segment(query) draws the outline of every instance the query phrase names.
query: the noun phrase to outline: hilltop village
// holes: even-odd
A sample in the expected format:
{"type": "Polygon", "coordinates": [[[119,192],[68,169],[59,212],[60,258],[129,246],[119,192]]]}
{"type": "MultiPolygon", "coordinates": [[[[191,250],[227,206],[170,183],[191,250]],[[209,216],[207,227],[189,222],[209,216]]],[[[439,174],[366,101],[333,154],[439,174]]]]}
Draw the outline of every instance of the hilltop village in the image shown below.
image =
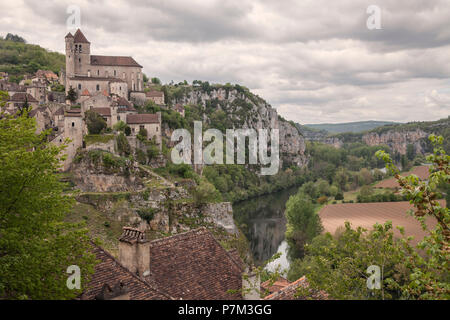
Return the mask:
{"type": "MultiPolygon", "coordinates": [[[[305,244],[320,245],[321,241],[340,241],[346,220],[369,229],[375,224],[390,220],[397,226],[407,226],[406,235],[413,235],[415,244],[427,234],[418,222],[405,214],[412,206],[400,191],[400,185],[375,154],[379,150],[390,152],[404,174],[414,174],[425,183],[429,178],[431,165],[424,157],[433,151],[427,136],[433,133],[444,135],[448,142],[450,118],[427,123],[393,124],[366,131],[332,135],[284,120],[268,102],[238,84],[211,84],[197,80],[162,86],[158,78],[149,79],[143,72],[143,66],[131,56],[104,56],[91,54],[91,43],[80,29],[65,36],[65,66],[58,72],[44,68],[19,76],[0,71],[0,90],[9,94],[1,112],[16,119],[25,114],[36,121],[36,134],[43,134],[52,146],[65,146],[57,176],[67,186],[63,193],[75,199],[75,204],[65,218],[67,222],[87,223],[90,239],[99,238],[102,243],[92,242],[89,248],[97,260],[92,278],[77,299],[113,300],[124,299],[198,300],[205,299],[237,300],[244,299],[294,299],[365,298],[366,291],[355,290],[354,296],[346,290],[339,291],[331,280],[326,290],[311,285],[313,277],[304,277],[310,270],[311,256],[305,255],[305,244]],[[216,128],[223,132],[231,128],[256,129],[279,129],[280,158],[279,172],[272,176],[260,176],[258,165],[174,165],[169,158],[174,144],[169,137],[176,128],[192,130],[193,121],[201,121],[204,128],[216,128]],[[270,247],[269,259],[285,239],[290,249],[291,266],[284,278],[275,273],[261,273],[253,266],[257,260],[252,249],[270,247]],[[250,200],[236,216],[233,212],[234,204],[257,197],[277,196],[277,192],[296,189],[276,211],[278,216],[264,216],[271,204],[260,201],[255,205],[250,200]],[[263,212],[261,227],[251,214],[263,212]]],[[[440,195],[437,204],[446,207],[448,188],[440,195]]],[[[364,273],[367,265],[361,264],[355,272],[364,273]]],[[[354,257],[350,249],[344,260],[354,257]]]]}

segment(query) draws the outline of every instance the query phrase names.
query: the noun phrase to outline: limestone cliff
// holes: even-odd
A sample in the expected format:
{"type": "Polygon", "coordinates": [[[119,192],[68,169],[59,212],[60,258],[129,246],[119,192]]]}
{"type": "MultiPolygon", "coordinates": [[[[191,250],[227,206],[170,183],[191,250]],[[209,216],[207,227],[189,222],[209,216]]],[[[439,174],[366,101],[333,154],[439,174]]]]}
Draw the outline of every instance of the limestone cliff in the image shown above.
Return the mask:
{"type": "Polygon", "coordinates": [[[425,138],[429,135],[426,132],[420,129],[417,129],[412,131],[405,131],[403,132],[391,130],[383,133],[371,132],[364,134],[362,138],[363,142],[370,146],[379,145],[388,145],[394,153],[398,153],[403,155],[406,154],[407,146],[410,144],[414,145],[416,153],[424,153],[424,143],[423,138],[425,138]]]}
{"type": "Polygon", "coordinates": [[[224,131],[227,129],[245,129],[249,128],[258,129],[279,129],[280,153],[280,159],[282,163],[291,165],[304,166],[307,162],[307,158],[305,154],[305,139],[293,124],[279,117],[276,110],[263,99],[253,94],[247,89],[240,86],[229,86],[217,86],[211,87],[207,90],[200,88],[191,88],[175,99],[173,103],[180,103],[184,105],[202,106],[203,121],[212,127],[224,131]]]}

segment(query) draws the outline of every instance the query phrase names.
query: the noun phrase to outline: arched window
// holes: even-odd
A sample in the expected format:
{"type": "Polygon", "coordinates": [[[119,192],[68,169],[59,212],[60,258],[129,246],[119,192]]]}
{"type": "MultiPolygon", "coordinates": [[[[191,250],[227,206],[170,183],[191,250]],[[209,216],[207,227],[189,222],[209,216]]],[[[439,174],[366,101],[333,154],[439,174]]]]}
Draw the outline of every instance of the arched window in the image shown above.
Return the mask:
{"type": "Polygon", "coordinates": [[[98,83],[96,86],[96,90],[99,91],[100,90],[100,86],[98,83]]]}
{"type": "Polygon", "coordinates": [[[114,70],[114,76],[116,76],[116,70],[114,70]]]}
{"type": "Polygon", "coordinates": [[[82,50],[82,45],[80,43],[79,47],[79,51],[81,54],[82,50]]]}
{"type": "Polygon", "coordinates": [[[99,70],[97,70],[97,74],[99,77],[99,70]]]}
{"type": "Polygon", "coordinates": [[[81,90],[81,84],[78,84],[78,89],[81,90]]]}

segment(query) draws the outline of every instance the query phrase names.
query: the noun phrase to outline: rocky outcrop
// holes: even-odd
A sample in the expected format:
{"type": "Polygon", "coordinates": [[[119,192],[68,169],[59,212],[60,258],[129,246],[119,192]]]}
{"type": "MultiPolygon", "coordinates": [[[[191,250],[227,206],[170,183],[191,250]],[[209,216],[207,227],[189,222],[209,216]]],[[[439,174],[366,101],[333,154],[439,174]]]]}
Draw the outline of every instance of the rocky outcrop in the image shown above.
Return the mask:
{"type": "Polygon", "coordinates": [[[362,137],[363,142],[370,146],[379,145],[388,145],[392,151],[403,155],[406,154],[407,146],[410,144],[414,145],[416,153],[423,153],[423,147],[424,141],[422,140],[428,136],[427,133],[420,129],[409,131],[398,131],[390,130],[386,132],[380,133],[374,132],[370,132],[366,134],[362,137]]]}
{"type": "Polygon", "coordinates": [[[307,158],[305,154],[305,140],[295,126],[291,123],[279,117],[276,110],[269,105],[266,101],[244,89],[238,90],[234,88],[219,88],[221,87],[205,91],[197,88],[187,92],[175,102],[186,105],[201,105],[206,109],[204,115],[204,122],[210,123],[213,127],[214,122],[208,114],[208,109],[221,110],[225,112],[227,116],[227,129],[245,129],[249,128],[258,129],[279,129],[280,153],[280,157],[281,163],[303,166],[307,163],[307,158]]]}

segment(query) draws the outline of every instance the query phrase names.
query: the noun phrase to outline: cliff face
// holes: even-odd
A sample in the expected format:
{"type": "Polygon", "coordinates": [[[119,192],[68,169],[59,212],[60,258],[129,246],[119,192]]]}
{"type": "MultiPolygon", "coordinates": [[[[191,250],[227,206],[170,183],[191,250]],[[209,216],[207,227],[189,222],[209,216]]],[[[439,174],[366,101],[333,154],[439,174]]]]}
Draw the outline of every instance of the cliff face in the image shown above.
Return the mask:
{"type": "Polygon", "coordinates": [[[414,145],[416,153],[423,153],[423,138],[425,138],[429,135],[421,129],[415,129],[417,130],[405,131],[398,131],[390,130],[381,134],[376,132],[371,132],[364,134],[362,138],[363,142],[371,146],[384,144],[389,146],[393,151],[403,155],[406,154],[407,145],[411,144],[414,145]]]}
{"type": "Polygon", "coordinates": [[[223,111],[226,116],[226,129],[245,129],[249,128],[258,129],[279,129],[280,155],[280,162],[282,163],[303,166],[307,163],[307,158],[305,155],[305,140],[294,125],[278,117],[277,111],[265,101],[259,97],[245,90],[239,90],[231,88],[216,88],[206,91],[194,88],[175,101],[184,105],[201,105],[204,109],[203,121],[209,123],[210,127],[220,128],[216,125],[224,125],[224,122],[218,123],[213,114],[218,111],[223,111]]]}

